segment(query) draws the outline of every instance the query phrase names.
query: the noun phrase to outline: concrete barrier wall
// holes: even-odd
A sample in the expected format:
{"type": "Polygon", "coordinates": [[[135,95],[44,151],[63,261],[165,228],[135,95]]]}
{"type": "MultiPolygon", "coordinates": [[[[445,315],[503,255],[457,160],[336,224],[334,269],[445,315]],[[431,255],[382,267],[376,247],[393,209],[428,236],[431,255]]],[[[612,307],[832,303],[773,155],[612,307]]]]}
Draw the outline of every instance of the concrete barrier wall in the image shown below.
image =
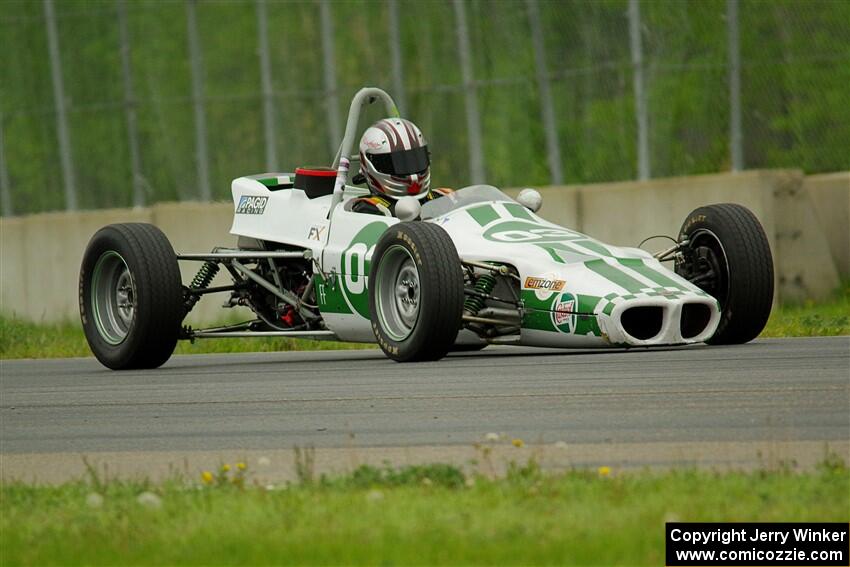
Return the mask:
{"type": "Polygon", "coordinates": [[[850,279],[850,172],[839,172],[837,173],[808,176],[804,179],[803,186],[812,204],[818,223],[824,230],[835,266],[843,279],[850,279]]]}
{"type": "MultiPolygon", "coordinates": [[[[828,296],[839,283],[837,264],[846,276],[848,249],[847,217],[850,206],[850,173],[808,177],[795,170],[767,170],[632,182],[541,188],[544,203],[541,214],[546,218],[614,244],[635,246],[647,236],[659,234],[676,235],[687,213],[701,205],[723,202],[737,202],[751,208],[764,225],[775,258],[778,296],[782,300],[820,299],[828,296]]],[[[121,209],[73,213],[48,213],[0,220],[0,311],[35,321],[75,320],[78,316],[77,295],[79,265],[88,240],[101,226],[118,222],[151,222],[165,231],[177,252],[209,251],[215,246],[233,246],[236,238],[229,234],[233,204],[167,203],[139,210],[121,209]]],[[[188,322],[194,324],[219,321],[231,313],[218,308],[225,294],[205,298],[197,305],[188,322]]],[[[200,264],[193,262],[180,263],[185,283],[189,282],[200,264]]],[[[654,241],[644,246],[651,250],[665,248],[664,241],[654,241]]],[[[224,284],[228,279],[220,273],[213,285],[224,284]]]]}
{"type": "MultiPolygon", "coordinates": [[[[78,280],[80,264],[88,241],[99,228],[109,224],[123,222],[147,222],[157,225],[165,232],[177,252],[209,251],[215,246],[235,246],[236,238],[229,234],[233,208],[231,203],[202,204],[187,202],[158,204],[146,209],[113,209],[74,213],[48,213],[0,220],[0,311],[5,314],[14,314],[29,320],[45,322],[76,319],[78,315],[78,280]]],[[[186,322],[193,324],[206,321],[219,321],[230,314],[218,308],[224,297],[223,293],[200,302],[186,322]]],[[[196,262],[181,262],[181,272],[185,283],[189,282],[201,264],[196,262]]],[[[219,274],[212,285],[224,285],[228,282],[226,274],[219,274]]]]}

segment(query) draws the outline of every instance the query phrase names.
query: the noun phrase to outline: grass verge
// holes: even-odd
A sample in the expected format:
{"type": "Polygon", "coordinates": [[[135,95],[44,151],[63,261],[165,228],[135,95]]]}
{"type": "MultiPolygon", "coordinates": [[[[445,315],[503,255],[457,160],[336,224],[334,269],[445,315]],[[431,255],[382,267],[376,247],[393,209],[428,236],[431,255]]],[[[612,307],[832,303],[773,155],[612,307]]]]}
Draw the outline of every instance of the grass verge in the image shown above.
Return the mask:
{"type": "Polygon", "coordinates": [[[250,482],[250,475],[236,467],[207,474],[205,482],[193,483],[178,479],[161,484],[93,480],[54,486],[35,486],[12,482],[0,486],[0,563],[14,565],[87,564],[487,564],[664,564],[664,522],[669,521],[848,521],[848,468],[838,459],[830,459],[814,471],[800,474],[785,470],[722,474],[695,470],[612,474],[606,469],[546,475],[533,463],[512,468],[505,479],[468,477],[450,465],[415,466],[400,469],[363,467],[346,476],[282,487],[257,487],[250,482]]]}
{"type": "MultiPolygon", "coordinates": [[[[0,316],[0,359],[88,357],[92,355],[79,322],[70,322],[54,324],[36,324],[18,319],[0,316]]],[[[248,352],[270,352],[304,350],[325,350],[378,348],[371,344],[284,338],[250,338],[246,339],[199,339],[194,344],[187,341],[179,341],[175,354],[229,353],[248,352]]]]}
{"type": "MultiPolygon", "coordinates": [[[[78,322],[55,324],[36,324],[0,315],[0,359],[81,357],[92,356],[78,322]]],[[[850,282],[846,282],[831,301],[818,304],[811,303],[783,306],[774,310],[761,337],[825,336],[850,335],[850,282]]],[[[371,344],[273,338],[258,338],[254,339],[202,339],[193,344],[182,340],[176,349],[177,354],[256,352],[366,348],[378,348],[371,344]]]]}
{"type": "Polygon", "coordinates": [[[827,336],[850,335],[850,280],[837,291],[831,301],[817,304],[810,301],[803,304],[783,306],[773,311],[765,329],[762,333],[761,337],[818,336],[827,336]]]}

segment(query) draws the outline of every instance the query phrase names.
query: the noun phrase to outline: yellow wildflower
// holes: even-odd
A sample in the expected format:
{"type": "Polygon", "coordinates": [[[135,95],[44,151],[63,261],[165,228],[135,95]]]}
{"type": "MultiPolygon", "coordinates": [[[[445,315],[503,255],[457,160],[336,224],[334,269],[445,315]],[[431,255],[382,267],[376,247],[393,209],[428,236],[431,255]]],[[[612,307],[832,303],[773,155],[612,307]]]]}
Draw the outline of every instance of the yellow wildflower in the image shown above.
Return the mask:
{"type": "Polygon", "coordinates": [[[517,448],[522,448],[524,445],[523,439],[516,438],[512,440],[512,445],[517,448]]]}
{"type": "Polygon", "coordinates": [[[214,478],[213,474],[209,471],[203,471],[201,475],[202,481],[206,484],[210,484],[213,482],[214,478]]]}
{"type": "Polygon", "coordinates": [[[232,469],[231,468],[229,464],[223,464],[221,467],[221,471],[224,472],[228,472],[232,469]]]}
{"type": "Polygon", "coordinates": [[[598,469],[598,473],[600,477],[607,477],[610,475],[611,471],[610,467],[606,466],[600,466],[598,469]]]}
{"type": "Polygon", "coordinates": [[[237,469],[241,471],[245,471],[247,467],[247,465],[243,462],[238,462],[236,465],[237,469]]]}

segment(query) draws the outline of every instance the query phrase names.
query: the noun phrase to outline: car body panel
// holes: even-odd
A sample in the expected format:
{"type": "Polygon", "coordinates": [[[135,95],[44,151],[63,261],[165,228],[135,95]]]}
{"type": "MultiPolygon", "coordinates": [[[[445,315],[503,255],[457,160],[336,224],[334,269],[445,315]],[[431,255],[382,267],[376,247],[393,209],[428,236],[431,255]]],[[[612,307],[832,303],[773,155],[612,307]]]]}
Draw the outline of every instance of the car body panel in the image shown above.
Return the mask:
{"type": "MultiPolygon", "coordinates": [[[[519,274],[522,321],[518,344],[534,346],[573,347],[636,346],[684,344],[708,340],[719,322],[719,306],[716,300],[663,265],[642,249],[612,246],[575,231],[550,223],[490,186],[471,186],[439,200],[438,214],[423,221],[440,225],[450,236],[462,260],[512,265],[519,274]],[[659,331],[650,338],[638,339],[624,328],[623,314],[636,307],[661,316],[659,331]],[[684,305],[704,305],[710,315],[702,333],[683,338],[680,322],[684,305]],[[464,203],[464,198],[494,194],[494,200],[464,203]]],[[[232,185],[236,213],[231,233],[311,250],[318,269],[317,298],[326,326],[342,340],[374,342],[368,308],[368,274],[375,245],[384,232],[398,222],[396,218],[352,212],[349,204],[364,191],[354,187],[346,187],[341,206],[335,206],[329,223],[330,195],[309,200],[301,189],[270,190],[253,178],[238,178],[232,185]],[[265,198],[263,210],[246,208],[248,198],[265,198]]]]}

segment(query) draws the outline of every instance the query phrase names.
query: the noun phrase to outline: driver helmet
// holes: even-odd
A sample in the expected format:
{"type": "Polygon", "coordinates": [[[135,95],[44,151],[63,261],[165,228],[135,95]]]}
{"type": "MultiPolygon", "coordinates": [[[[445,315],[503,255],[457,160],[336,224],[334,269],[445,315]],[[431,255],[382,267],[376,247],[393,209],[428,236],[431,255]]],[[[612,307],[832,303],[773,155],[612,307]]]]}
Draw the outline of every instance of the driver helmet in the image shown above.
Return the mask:
{"type": "Polygon", "coordinates": [[[360,169],[372,193],[395,199],[410,196],[421,199],[428,195],[430,186],[430,159],[426,141],[420,129],[410,121],[400,118],[385,118],[375,123],[364,132],[359,145],[360,169]]]}

